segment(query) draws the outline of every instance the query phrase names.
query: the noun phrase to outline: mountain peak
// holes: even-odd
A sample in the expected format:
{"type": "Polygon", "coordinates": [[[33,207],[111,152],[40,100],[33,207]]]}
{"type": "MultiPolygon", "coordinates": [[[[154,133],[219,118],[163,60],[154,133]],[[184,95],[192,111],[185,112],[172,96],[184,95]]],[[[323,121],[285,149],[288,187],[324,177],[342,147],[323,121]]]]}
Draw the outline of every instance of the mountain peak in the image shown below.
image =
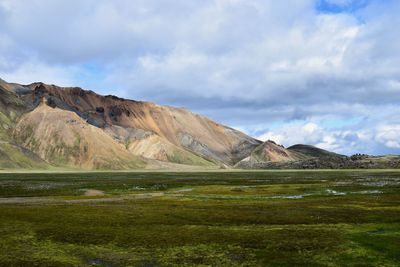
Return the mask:
{"type": "MultiPolygon", "coordinates": [[[[122,169],[160,167],[180,168],[180,166],[199,166],[207,168],[237,167],[244,168],[303,168],[363,166],[397,166],[395,162],[396,158],[347,157],[312,146],[299,144],[287,148],[271,140],[262,142],[230,127],[221,124],[185,109],[158,105],[153,103],[129,100],[113,96],[103,96],[79,87],[62,87],[40,83],[25,85],[10,83],[0,80],[0,141],[13,144],[15,149],[31,152],[32,166],[38,166],[39,158],[50,165],[89,169],[122,169]]],[[[7,162],[11,167],[19,164],[7,162]]]]}
{"type": "MultiPolygon", "coordinates": [[[[20,117],[16,118],[16,124],[13,137],[26,148],[31,150],[45,160],[52,164],[59,164],[63,162],[68,165],[74,166],[83,159],[87,162],[93,162],[79,167],[92,168],[103,168],[106,162],[96,163],[89,157],[97,157],[95,153],[88,155],[89,151],[104,150],[92,148],[92,140],[103,140],[110,147],[122,147],[122,151],[116,148],[113,151],[121,151],[114,155],[111,149],[109,156],[104,153],[104,158],[118,158],[117,154],[142,157],[149,161],[163,161],[167,163],[173,163],[195,165],[231,166],[248,155],[261,142],[245,134],[204,117],[183,109],[124,99],[114,96],[103,96],[79,87],[61,87],[39,83],[33,83],[29,85],[12,85],[19,90],[10,90],[16,99],[20,99],[24,108],[20,117]],[[52,111],[46,111],[47,107],[56,108],[52,111]],[[87,140],[86,145],[82,144],[83,140],[87,140]],[[65,151],[74,151],[72,154],[65,151]],[[90,131],[79,129],[91,129],[90,131]]],[[[115,164],[120,168],[132,166],[125,160],[129,157],[124,156],[123,164],[115,164]]]]}

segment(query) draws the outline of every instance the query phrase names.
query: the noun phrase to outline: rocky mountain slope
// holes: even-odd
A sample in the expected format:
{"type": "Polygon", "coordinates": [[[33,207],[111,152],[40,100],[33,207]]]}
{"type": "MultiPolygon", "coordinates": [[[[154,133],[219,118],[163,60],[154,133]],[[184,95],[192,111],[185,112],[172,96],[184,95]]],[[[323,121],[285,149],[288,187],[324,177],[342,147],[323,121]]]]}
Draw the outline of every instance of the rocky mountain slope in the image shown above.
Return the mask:
{"type": "Polygon", "coordinates": [[[76,87],[61,87],[39,83],[24,85],[6,82],[0,79],[0,169],[9,168],[24,168],[39,169],[56,167],[82,169],[124,169],[161,168],[186,169],[194,167],[199,168],[369,168],[400,168],[400,157],[343,156],[311,146],[297,145],[286,148],[272,141],[262,142],[243,133],[185,109],[158,105],[153,103],[122,99],[115,96],[104,96],[76,87]]]}
{"type": "Polygon", "coordinates": [[[268,140],[257,147],[251,152],[249,156],[245,158],[236,164],[236,167],[243,168],[255,168],[267,162],[270,163],[285,162],[289,162],[303,160],[310,158],[310,157],[304,154],[289,150],[280,145],[275,143],[274,141],[268,140]]]}
{"type": "Polygon", "coordinates": [[[338,154],[313,146],[309,145],[297,144],[298,145],[294,145],[287,148],[289,151],[293,153],[293,152],[307,156],[309,158],[330,158],[328,157],[336,158],[340,158],[345,157],[345,156],[338,154]]]}
{"type": "Polygon", "coordinates": [[[215,122],[185,109],[158,105],[151,103],[123,99],[113,96],[103,96],[76,87],[66,88],[38,83],[27,85],[12,84],[0,80],[0,120],[1,125],[0,140],[27,149],[34,155],[51,165],[89,169],[120,169],[143,168],[150,165],[157,166],[159,162],[206,167],[230,167],[251,153],[261,142],[238,131],[215,122]]]}
{"type": "Polygon", "coordinates": [[[130,153],[126,149],[123,144],[114,141],[112,137],[107,134],[101,129],[89,124],[75,113],[55,107],[49,107],[44,98],[43,101],[32,111],[22,116],[15,128],[14,133],[14,138],[18,143],[34,152],[49,163],[56,165],[74,166],[85,169],[114,168],[140,168],[145,166],[144,160],[130,153]]]}
{"type": "Polygon", "coordinates": [[[381,169],[400,168],[400,156],[393,155],[381,156],[359,155],[354,155],[350,157],[338,154],[309,145],[298,144],[287,148],[276,144],[272,141],[267,141],[255,149],[250,155],[250,156],[237,163],[235,166],[243,169],[381,169]]]}
{"type": "Polygon", "coordinates": [[[13,84],[9,84],[0,79],[0,168],[25,168],[40,169],[47,168],[48,164],[33,152],[17,144],[13,141],[12,134],[17,120],[26,109],[24,102],[13,92],[17,90],[18,86],[13,84]]]}

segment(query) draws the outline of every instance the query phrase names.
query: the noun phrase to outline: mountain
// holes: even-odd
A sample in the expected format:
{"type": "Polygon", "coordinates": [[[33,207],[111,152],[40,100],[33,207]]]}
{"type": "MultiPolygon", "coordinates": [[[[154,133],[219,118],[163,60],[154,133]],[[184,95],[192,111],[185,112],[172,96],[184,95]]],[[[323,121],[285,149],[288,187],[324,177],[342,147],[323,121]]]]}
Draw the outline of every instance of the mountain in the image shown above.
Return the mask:
{"type": "Polygon", "coordinates": [[[17,89],[19,87],[13,84],[9,84],[0,79],[0,169],[18,168],[31,169],[43,169],[49,167],[47,163],[37,155],[31,151],[13,142],[12,133],[15,127],[17,119],[18,119],[26,108],[24,102],[14,93],[17,89]]]}
{"type": "Polygon", "coordinates": [[[34,153],[29,150],[15,144],[4,141],[0,141],[0,169],[46,169],[50,167],[47,163],[34,153]]]}
{"type": "Polygon", "coordinates": [[[110,136],[101,129],[89,124],[75,113],[55,107],[50,107],[45,99],[32,111],[24,115],[17,124],[14,131],[14,138],[18,143],[34,152],[52,165],[75,167],[86,169],[105,169],[114,168],[118,169],[129,168],[140,168],[145,166],[144,160],[130,153],[126,149],[123,144],[118,143],[110,136]]]}
{"type": "Polygon", "coordinates": [[[297,144],[287,148],[289,151],[299,153],[307,156],[313,158],[323,158],[330,157],[337,158],[335,157],[341,158],[346,156],[338,154],[313,146],[309,145],[297,144]]]}
{"type": "Polygon", "coordinates": [[[238,168],[247,169],[385,169],[400,168],[400,156],[393,155],[381,156],[374,156],[357,154],[349,157],[335,153],[310,145],[299,144],[286,148],[271,141],[267,141],[258,147],[246,158],[234,165],[238,168]]]}
{"type": "Polygon", "coordinates": [[[283,146],[276,143],[274,141],[268,140],[257,147],[251,152],[249,156],[243,159],[234,166],[241,168],[256,168],[257,166],[261,166],[266,163],[270,163],[289,162],[303,160],[307,159],[311,157],[296,151],[292,151],[283,147],[283,146]]]}
{"type": "Polygon", "coordinates": [[[122,99],[112,95],[104,96],[76,87],[62,87],[40,83],[25,85],[10,83],[0,80],[0,141],[15,145],[30,151],[36,157],[53,166],[87,169],[121,169],[144,168],[150,166],[178,166],[174,164],[216,168],[232,166],[250,154],[261,142],[243,133],[185,109],[158,105],[153,103],[122,99]]]}
{"type": "Polygon", "coordinates": [[[299,144],[286,148],[270,140],[262,142],[234,129],[223,125],[183,108],[163,106],[148,102],[129,100],[110,95],[104,96],[76,87],[62,87],[40,83],[34,83],[27,85],[6,82],[0,79],[0,169],[20,168],[29,169],[67,168],[92,170],[99,169],[188,169],[197,168],[289,169],[344,168],[400,168],[400,156],[375,157],[366,155],[358,155],[347,157],[312,146],[299,144]]]}

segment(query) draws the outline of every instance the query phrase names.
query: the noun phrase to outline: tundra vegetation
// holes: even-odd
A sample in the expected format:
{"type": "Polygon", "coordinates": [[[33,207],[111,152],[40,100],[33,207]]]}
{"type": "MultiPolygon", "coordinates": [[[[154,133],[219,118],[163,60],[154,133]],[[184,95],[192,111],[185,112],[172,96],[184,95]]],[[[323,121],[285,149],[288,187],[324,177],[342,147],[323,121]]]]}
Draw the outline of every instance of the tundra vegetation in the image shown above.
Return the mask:
{"type": "Polygon", "coordinates": [[[400,266],[400,171],[380,171],[282,171],[192,172],[166,173],[159,172],[15,173],[0,173],[0,266],[239,266],[400,266]]]}

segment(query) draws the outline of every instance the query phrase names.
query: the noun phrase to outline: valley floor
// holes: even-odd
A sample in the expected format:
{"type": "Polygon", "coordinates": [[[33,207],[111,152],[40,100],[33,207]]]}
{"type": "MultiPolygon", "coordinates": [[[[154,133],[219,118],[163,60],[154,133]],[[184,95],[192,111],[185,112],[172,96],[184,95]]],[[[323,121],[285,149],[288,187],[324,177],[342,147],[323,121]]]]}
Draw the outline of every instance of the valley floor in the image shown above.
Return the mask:
{"type": "Polygon", "coordinates": [[[94,172],[0,173],[0,266],[271,266],[400,266],[400,171],[348,171],[267,171],[189,172],[94,172]]]}

